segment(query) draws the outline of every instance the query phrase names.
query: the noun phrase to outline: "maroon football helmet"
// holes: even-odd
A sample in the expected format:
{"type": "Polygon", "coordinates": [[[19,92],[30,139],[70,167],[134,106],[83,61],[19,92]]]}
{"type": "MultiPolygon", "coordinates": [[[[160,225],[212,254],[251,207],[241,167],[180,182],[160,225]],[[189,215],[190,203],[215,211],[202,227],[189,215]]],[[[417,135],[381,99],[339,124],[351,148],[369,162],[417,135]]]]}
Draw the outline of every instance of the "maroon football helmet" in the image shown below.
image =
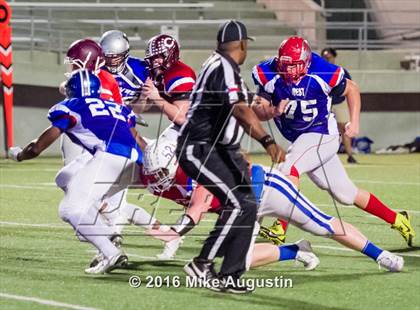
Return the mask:
{"type": "Polygon", "coordinates": [[[101,48],[98,43],[90,39],[82,39],[76,41],[71,44],[66,54],[65,63],[72,65],[72,71],[79,69],[85,69],[90,70],[97,73],[101,67],[103,67],[105,63],[105,59],[101,48]]]}
{"type": "Polygon", "coordinates": [[[311,62],[312,54],[311,49],[309,43],[304,39],[300,37],[291,37],[283,41],[280,46],[278,52],[278,69],[281,75],[286,82],[291,83],[291,82],[296,83],[303,77],[307,74],[311,62]]]}
{"type": "Polygon", "coordinates": [[[158,69],[162,71],[166,71],[175,63],[179,60],[179,46],[177,41],[172,37],[168,35],[162,34],[151,38],[148,42],[145,54],[145,60],[149,66],[149,70],[153,73],[158,69]],[[162,58],[164,60],[160,62],[154,61],[158,58],[162,58]]]}

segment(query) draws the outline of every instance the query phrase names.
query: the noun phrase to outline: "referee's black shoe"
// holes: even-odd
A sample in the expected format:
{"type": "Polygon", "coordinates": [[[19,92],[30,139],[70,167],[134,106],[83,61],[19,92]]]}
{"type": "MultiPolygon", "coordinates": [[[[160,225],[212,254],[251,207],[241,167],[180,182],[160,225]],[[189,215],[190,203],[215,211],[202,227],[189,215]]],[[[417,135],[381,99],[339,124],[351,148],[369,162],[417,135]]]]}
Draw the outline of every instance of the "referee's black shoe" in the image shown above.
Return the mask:
{"type": "Polygon", "coordinates": [[[216,282],[212,282],[210,286],[208,288],[211,290],[219,292],[237,294],[243,294],[252,293],[255,289],[255,288],[248,285],[243,281],[242,281],[238,278],[230,276],[225,277],[221,278],[216,282]]]}
{"type": "Polygon", "coordinates": [[[214,268],[214,264],[212,261],[204,259],[198,258],[196,257],[190,262],[184,266],[184,270],[187,274],[189,276],[193,278],[197,278],[201,280],[210,280],[217,279],[218,277],[216,272],[214,268]]]}

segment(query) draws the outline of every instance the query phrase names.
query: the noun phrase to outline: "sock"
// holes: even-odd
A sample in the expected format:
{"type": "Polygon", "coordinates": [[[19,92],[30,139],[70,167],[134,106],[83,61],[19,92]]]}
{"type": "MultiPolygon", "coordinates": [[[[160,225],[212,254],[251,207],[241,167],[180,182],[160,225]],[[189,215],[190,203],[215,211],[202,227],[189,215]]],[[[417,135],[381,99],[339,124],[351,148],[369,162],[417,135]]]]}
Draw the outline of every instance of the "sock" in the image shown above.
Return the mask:
{"type": "Polygon", "coordinates": [[[286,221],[282,219],[277,219],[277,223],[281,225],[284,231],[285,232],[286,232],[288,225],[288,221],[286,221]]]}
{"type": "Polygon", "coordinates": [[[154,223],[156,222],[156,218],[155,218],[142,208],[130,203],[126,203],[123,208],[122,211],[127,217],[128,220],[134,224],[138,226],[142,226],[143,228],[147,229],[151,228],[154,223]]]}
{"type": "Polygon", "coordinates": [[[80,213],[73,213],[68,217],[69,221],[73,227],[76,227],[76,234],[83,236],[83,238],[95,246],[107,258],[115,255],[120,251],[112,243],[109,238],[114,232],[113,228],[106,224],[102,216],[99,212],[96,207],[92,206],[85,213],[80,216],[80,213]]]}
{"type": "Polygon", "coordinates": [[[376,261],[378,257],[378,256],[384,251],[372,243],[368,240],[365,246],[361,252],[371,258],[376,261]]]}
{"type": "Polygon", "coordinates": [[[397,213],[389,208],[385,205],[378,199],[372,194],[370,194],[370,197],[367,205],[365,209],[363,210],[382,219],[388,223],[390,224],[394,224],[395,222],[397,213]]]}
{"type": "Polygon", "coordinates": [[[299,248],[296,244],[292,244],[288,245],[285,245],[279,246],[280,255],[279,257],[279,261],[290,260],[295,259],[299,248]]]}

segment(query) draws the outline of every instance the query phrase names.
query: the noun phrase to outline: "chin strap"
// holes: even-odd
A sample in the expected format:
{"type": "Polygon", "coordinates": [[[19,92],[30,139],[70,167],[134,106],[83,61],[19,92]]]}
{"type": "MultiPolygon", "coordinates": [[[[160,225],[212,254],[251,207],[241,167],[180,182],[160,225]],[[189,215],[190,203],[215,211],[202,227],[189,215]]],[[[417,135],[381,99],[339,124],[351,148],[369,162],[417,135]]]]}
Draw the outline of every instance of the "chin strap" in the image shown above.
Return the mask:
{"type": "Polygon", "coordinates": [[[185,235],[187,233],[194,228],[196,224],[195,224],[193,220],[189,215],[185,214],[183,214],[178,220],[176,224],[170,228],[181,236],[185,235]]]}

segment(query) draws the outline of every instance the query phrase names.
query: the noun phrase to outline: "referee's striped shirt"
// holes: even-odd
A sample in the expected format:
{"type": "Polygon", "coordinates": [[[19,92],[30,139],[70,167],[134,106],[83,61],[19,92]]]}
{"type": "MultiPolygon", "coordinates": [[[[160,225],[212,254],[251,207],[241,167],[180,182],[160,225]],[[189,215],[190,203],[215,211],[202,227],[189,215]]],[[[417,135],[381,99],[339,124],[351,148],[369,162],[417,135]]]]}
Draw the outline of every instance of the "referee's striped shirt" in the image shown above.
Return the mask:
{"type": "Polygon", "coordinates": [[[180,134],[179,143],[192,143],[203,142],[221,146],[238,147],[243,135],[243,129],[232,114],[232,108],[235,103],[242,102],[248,102],[248,90],[240,74],[239,66],[228,56],[219,51],[215,51],[207,60],[203,65],[190,98],[191,105],[187,115],[187,120],[181,129],[180,134]]]}

